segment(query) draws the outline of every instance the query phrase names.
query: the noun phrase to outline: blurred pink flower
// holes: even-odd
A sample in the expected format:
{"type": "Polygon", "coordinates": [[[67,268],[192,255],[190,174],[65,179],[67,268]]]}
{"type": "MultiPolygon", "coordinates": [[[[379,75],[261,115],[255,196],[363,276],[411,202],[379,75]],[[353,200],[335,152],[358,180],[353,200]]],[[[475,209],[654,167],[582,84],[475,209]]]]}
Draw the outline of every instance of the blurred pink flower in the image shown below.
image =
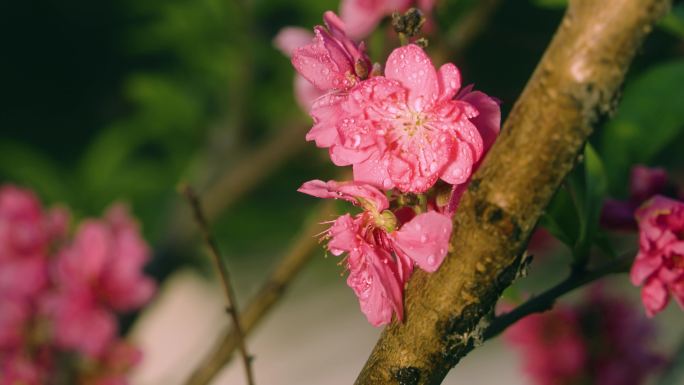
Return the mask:
{"type": "Polygon", "coordinates": [[[3,185],[0,189],[0,261],[15,258],[44,257],[50,240],[67,226],[60,224],[64,221],[63,217],[68,215],[61,210],[53,214],[45,214],[38,199],[33,192],[10,185],[3,185]]]}
{"type": "Polygon", "coordinates": [[[629,198],[627,200],[607,199],[605,200],[601,215],[601,224],[606,228],[618,230],[636,230],[637,224],[635,220],[634,213],[639,206],[647,200],[655,195],[665,193],[669,187],[669,179],[665,170],[661,168],[651,168],[641,165],[636,165],[631,169],[629,198]]]}
{"type": "Polygon", "coordinates": [[[402,222],[389,209],[389,202],[384,194],[372,186],[355,182],[342,182],[314,180],[303,184],[298,191],[321,198],[337,198],[347,200],[365,210],[353,217],[348,214],[338,217],[324,235],[329,239],[327,246],[329,251],[336,256],[347,253],[346,266],[349,270],[347,284],[352,288],[359,299],[362,311],[370,323],[376,326],[391,323],[393,312],[401,322],[403,318],[403,287],[412,273],[414,264],[429,272],[435,272],[445,258],[452,228],[451,217],[432,211],[406,217],[408,221],[402,222]]]}
{"type": "Polygon", "coordinates": [[[42,369],[34,362],[19,354],[13,354],[4,357],[0,355],[0,385],[44,385],[47,379],[44,374],[42,369]]]}
{"type": "Polygon", "coordinates": [[[684,203],[657,195],[636,211],[636,218],[639,226],[640,248],[631,271],[631,278],[633,285],[642,286],[642,299],[647,315],[651,317],[665,308],[672,294],[680,306],[684,308],[684,203]]]}
{"type": "Polygon", "coordinates": [[[97,301],[117,311],[131,311],[148,302],[155,290],[154,282],[142,273],[142,268],[150,256],[149,248],[141,236],[137,224],[130,217],[124,205],[114,205],[106,212],[104,220],[87,220],[82,223],[75,236],[73,242],[61,251],[56,262],[56,282],[67,291],[77,291],[88,290],[92,292],[97,301]]]}
{"type": "Polygon", "coordinates": [[[9,298],[5,296],[0,296],[0,351],[7,350],[12,351],[21,346],[24,340],[25,327],[27,322],[31,315],[31,310],[27,301],[9,298]]]}
{"type": "Polygon", "coordinates": [[[557,306],[550,312],[528,316],[506,330],[505,339],[520,350],[525,370],[536,385],[580,385],[588,383],[600,385],[641,385],[646,377],[659,368],[664,359],[650,348],[654,338],[654,327],[623,300],[606,295],[599,286],[595,286],[580,304],[573,306],[557,306]]]}
{"type": "Polygon", "coordinates": [[[312,129],[307,138],[316,140],[318,146],[330,148],[331,159],[338,166],[353,164],[354,180],[386,189],[397,188],[403,192],[425,192],[440,178],[449,184],[458,185],[467,183],[473,169],[485,151],[484,133],[489,144],[498,131],[499,110],[497,102],[481,93],[466,93],[461,99],[454,99],[461,85],[459,70],[451,63],[445,64],[437,72],[429,58],[421,48],[414,44],[395,49],[388,58],[384,76],[376,76],[357,84],[342,101],[321,104],[325,109],[321,115],[317,105],[312,108],[312,115],[325,130],[312,129]],[[482,109],[482,113],[472,104],[464,99],[475,101],[482,109]],[[482,127],[475,126],[474,120],[479,114],[482,127]],[[324,120],[329,118],[331,122],[326,126],[324,120]]]}
{"type": "Polygon", "coordinates": [[[117,320],[114,313],[98,304],[87,290],[56,293],[46,297],[41,304],[42,311],[50,321],[51,333],[57,347],[67,351],[74,351],[95,359],[100,359],[110,346],[115,341],[117,333],[117,320]]]}
{"type": "Polygon", "coordinates": [[[137,225],[122,205],[113,205],[102,220],[85,220],[72,241],[67,240],[69,213],[64,207],[44,211],[32,191],[6,185],[0,187],[0,385],[43,384],[67,371],[79,378],[78,384],[96,384],[90,379],[102,379],[101,384],[127,384],[124,375],[141,357],[136,349],[122,343],[117,336],[117,312],[129,311],[140,307],[149,300],[155,289],[153,282],[142,274],[142,269],[149,257],[149,248],[141,236],[137,225]],[[55,365],[65,354],[71,358],[60,365],[55,365]],[[88,364],[82,367],[75,363],[82,361],[88,364]]]}
{"type": "Polygon", "coordinates": [[[358,39],[363,38],[370,34],[384,17],[390,15],[394,12],[403,12],[412,6],[416,6],[426,15],[430,13],[434,6],[435,0],[420,0],[416,1],[410,0],[342,0],[340,7],[340,16],[347,26],[349,36],[354,39],[358,39]]]}

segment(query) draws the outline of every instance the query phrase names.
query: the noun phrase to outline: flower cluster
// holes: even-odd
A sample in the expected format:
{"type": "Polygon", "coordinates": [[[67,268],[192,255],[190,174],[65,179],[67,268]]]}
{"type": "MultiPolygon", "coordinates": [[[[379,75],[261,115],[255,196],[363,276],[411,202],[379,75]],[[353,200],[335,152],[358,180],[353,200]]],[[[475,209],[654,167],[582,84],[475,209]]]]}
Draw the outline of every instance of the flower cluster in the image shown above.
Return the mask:
{"type": "Polygon", "coordinates": [[[639,227],[640,250],[632,267],[631,278],[633,284],[638,286],[642,285],[642,300],[648,316],[652,316],[663,310],[669,301],[671,293],[680,305],[684,308],[684,203],[679,201],[661,196],[656,196],[637,210],[636,216],[639,227]]]}
{"type": "Polygon", "coordinates": [[[624,301],[606,294],[598,287],[594,287],[583,302],[575,306],[557,306],[550,312],[528,316],[506,330],[505,339],[521,351],[524,368],[536,385],[579,385],[584,384],[613,385],[638,385],[643,383],[647,376],[660,367],[664,359],[650,348],[654,338],[654,327],[624,301]]]}
{"type": "Polygon", "coordinates": [[[292,49],[292,62],[300,76],[317,88],[320,95],[313,103],[310,112],[315,123],[305,138],[328,150],[332,161],[336,166],[353,166],[353,181],[343,182],[313,180],[304,184],[299,191],[321,198],[339,198],[349,201],[363,210],[355,216],[346,214],[334,221],[324,237],[329,240],[327,247],[335,255],[347,253],[345,264],[350,273],[347,282],[359,298],[362,311],[374,326],[390,323],[394,314],[399,321],[403,316],[403,288],[415,265],[428,272],[436,271],[447,254],[452,227],[451,219],[470,176],[499,133],[500,113],[498,101],[469,87],[462,88],[459,70],[451,63],[444,64],[437,70],[421,47],[411,44],[395,49],[389,56],[383,71],[379,64],[372,66],[363,43],[357,43],[346,36],[343,22],[333,12],[325,12],[325,27],[317,25],[312,43],[292,49]]]}
{"type": "Polygon", "coordinates": [[[142,275],[141,269],[149,257],[148,247],[140,235],[136,224],[121,205],[112,206],[103,219],[84,220],[71,240],[68,234],[69,213],[63,208],[45,210],[32,192],[9,185],[0,188],[0,384],[49,384],[57,378],[67,378],[69,383],[98,385],[125,384],[124,374],[140,359],[140,351],[119,338],[117,331],[117,315],[140,307],[150,299],[156,289],[153,281],[142,275]]]}

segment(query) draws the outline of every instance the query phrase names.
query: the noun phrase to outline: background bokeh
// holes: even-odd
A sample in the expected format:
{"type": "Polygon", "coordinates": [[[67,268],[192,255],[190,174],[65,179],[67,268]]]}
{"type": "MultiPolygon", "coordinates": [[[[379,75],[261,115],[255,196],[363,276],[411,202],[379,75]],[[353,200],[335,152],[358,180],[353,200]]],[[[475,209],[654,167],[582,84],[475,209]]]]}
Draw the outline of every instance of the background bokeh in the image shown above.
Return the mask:
{"type": "MultiPolygon", "coordinates": [[[[197,241],[195,227],[175,187],[183,180],[207,195],[206,207],[242,300],[249,298],[310,217],[318,202],[294,191],[305,180],[334,178],[336,173],[321,150],[303,140],[310,121],[294,100],[292,89],[293,71],[288,59],[275,49],[271,41],[282,27],[319,25],[323,11],[339,7],[337,0],[179,0],[39,1],[8,1],[0,3],[0,90],[0,180],[33,188],[47,204],[66,203],[78,218],[99,215],[113,200],[129,201],[155,254],[147,272],[163,283],[169,277],[198,289],[211,280],[211,266],[197,241]]],[[[649,37],[630,70],[616,115],[600,125],[592,141],[606,168],[611,196],[625,197],[629,170],[637,162],[666,168],[677,182],[684,183],[684,6],[678,5],[649,37]]],[[[452,61],[460,67],[466,85],[470,83],[500,99],[506,116],[543,52],[563,14],[563,0],[503,0],[471,41],[461,43],[455,29],[479,5],[477,0],[439,0],[430,45],[437,62],[452,61]]],[[[290,332],[304,339],[308,328],[298,330],[299,316],[322,324],[337,325],[313,330],[311,340],[338,333],[332,345],[358,338],[360,343],[328,364],[351,370],[363,363],[376,334],[357,310],[354,297],[344,285],[334,258],[324,259],[322,248],[291,293],[256,337],[258,363],[269,361],[268,348],[293,356],[307,357],[305,349],[282,350],[295,341],[277,337],[290,332]]],[[[512,292],[547,287],[569,262],[568,252],[553,245],[533,268],[544,273],[517,286],[512,292]]],[[[384,62],[392,41],[385,23],[368,40],[373,61],[384,62]]],[[[218,330],[224,322],[220,313],[206,315],[210,305],[175,321],[188,330],[214,316],[207,330],[218,330]]],[[[634,238],[625,235],[615,239],[621,249],[634,248],[634,238]]],[[[193,306],[208,295],[205,288],[182,306],[193,306]]],[[[163,284],[161,298],[181,290],[163,284]]],[[[568,211],[561,196],[555,206],[556,213],[568,211]]],[[[139,316],[132,315],[121,322],[128,329],[139,316]]],[[[335,351],[335,346],[313,344],[309,348],[335,351]]],[[[141,317],[148,325],[156,317],[152,314],[141,317]]],[[[149,311],[165,312],[157,303],[149,311]]],[[[476,383],[474,368],[467,382],[476,383]]],[[[491,348],[494,358],[503,353],[491,348]]],[[[509,373],[517,373],[509,361],[509,373]]]]}

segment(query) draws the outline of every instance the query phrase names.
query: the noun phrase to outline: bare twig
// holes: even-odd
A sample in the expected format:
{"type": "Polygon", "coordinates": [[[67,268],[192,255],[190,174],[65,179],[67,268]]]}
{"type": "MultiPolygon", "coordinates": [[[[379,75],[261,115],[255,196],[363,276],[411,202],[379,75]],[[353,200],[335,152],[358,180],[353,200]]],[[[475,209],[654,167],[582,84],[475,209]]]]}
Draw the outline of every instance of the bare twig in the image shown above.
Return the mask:
{"type": "MultiPolygon", "coordinates": [[[[327,201],[322,203],[316,214],[302,232],[298,235],[281,261],[268,278],[254,298],[250,301],[241,315],[240,320],[244,333],[250,333],[263,317],[283,296],[288,286],[315,253],[313,251],[319,247],[315,234],[320,233],[321,229],[321,222],[329,220],[334,211],[334,201],[327,201]]],[[[224,335],[213,351],[204,359],[186,382],[185,385],[207,385],[229,361],[239,343],[238,332],[235,328],[231,328],[224,335]]]]}
{"type": "Polygon", "coordinates": [[[602,267],[591,271],[585,271],[575,274],[571,274],[565,279],[541,294],[530,299],[510,312],[494,318],[485,331],[482,339],[487,340],[497,336],[508,327],[523,318],[529,315],[546,311],[551,309],[556,300],[562,296],[578,288],[602,278],[611,274],[624,273],[628,271],[633,261],[635,252],[614,260],[602,267]]]}
{"type": "Polygon", "coordinates": [[[469,351],[468,344],[458,337],[474,332],[484,315],[490,313],[501,293],[513,280],[528,239],[540,216],[562,181],[577,162],[579,152],[601,116],[611,112],[615,104],[616,93],[637,50],[658,19],[665,14],[672,1],[667,0],[614,0],[609,2],[590,0],[571,0],[565,17],[536,70],[509,116],[498,139],[473,178],[454,218],[455,230],[451,240],[452,251],[438,271],[432,274],[416,271],[409,283],[406,292],[405,321],[387,326],[356,381],[356,385],[381,385],[394,384],[433,385],[441,383],[448,372],[469,351]]]}
{"type": "Polygon", "coordinates": [[[180,186],[180,191],[186,198],[193,211],[197,223],[200,228],[201,233],[219,272],[227,303],[226,311],[231,317],[236,336],[238,346],[242,357],[248,385],[254,385],[254,380],[251,363],[251,358],[248,353],[244,339],[244,335],[241,326],[239,313],[236,298],[231,284],[230,275],[221,257],[216,240],[210,231],[209,226],[203,212],[198,198],[196,194],[189,185],[185,184],[180,186]]]}

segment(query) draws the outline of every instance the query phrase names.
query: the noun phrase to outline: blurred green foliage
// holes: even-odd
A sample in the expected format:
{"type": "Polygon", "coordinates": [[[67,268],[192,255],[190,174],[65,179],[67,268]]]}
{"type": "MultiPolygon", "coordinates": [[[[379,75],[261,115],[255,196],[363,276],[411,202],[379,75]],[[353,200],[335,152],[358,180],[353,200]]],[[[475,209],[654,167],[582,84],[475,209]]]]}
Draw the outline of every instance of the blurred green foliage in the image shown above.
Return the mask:
{"type": "MultiPolygon", "coordinates": [[[[339,8],[336,0],[192,0],[106,1],[102,2],[45,0],[37,2],[4,2],[0,7],[0,34],[5,50],[0,66],[3,112],[0,116],[0,181],[9,181],[35,188],[47,202],[66,202],[78,216],[99,215],[106,205],[117,199],[130,201],[153,245],[163,240],[178,201],[175,186],[182,179],[202,187],[235,165],[277,131],[309,122],[297,106],[292,95],[293,72],[288,59],[272,47],[272,39],[282,27],[290,25],[308,28],[320,22],[323,10],[339,8]]],[[[611,194],[624,196],[626,175],[633,162],[656,162],[670,168],[683,159],[662,157],[663,152],[682,140],[682,77],[682,12],[679,6],[647,43],[627,84],[619,112],[594,141],[598,155],[587,155],[587,175],[578,177],[586,197],[582,221],[567,194],[560,192],[545,221],[549,227],[554,213],[569,212],[555,217],[570,241],[591,238],[597,205],[603,193],[601,175],[607,174],[611,194]],[[596,168],[602,158],[606,169],[596,168]]],[[[442,54],[460,67],[465,84],[475,83],[478,88],[502,99],[504,112],[510,110],[562,16],[562,1],[546,0],[503,1],[488,25],[462,55],[442,54]]],[[[334,170],[311,143],[306,150],[281,166],[278,171],[220,217],[216,231],[229,255],[265,255],[281,252],[310,208],[317,202],[294,191],[305,179],[334,177],[334,170]]],[[[438,2],[432,48],[479,3],[475,1],[445,0],[438,2]]],[[[384,25],[369,39],[373,61],[382,62],[391,47],[391,34],[384,25]]],[[[177,263],[172,258],[159,263],[177,263]]]]}

